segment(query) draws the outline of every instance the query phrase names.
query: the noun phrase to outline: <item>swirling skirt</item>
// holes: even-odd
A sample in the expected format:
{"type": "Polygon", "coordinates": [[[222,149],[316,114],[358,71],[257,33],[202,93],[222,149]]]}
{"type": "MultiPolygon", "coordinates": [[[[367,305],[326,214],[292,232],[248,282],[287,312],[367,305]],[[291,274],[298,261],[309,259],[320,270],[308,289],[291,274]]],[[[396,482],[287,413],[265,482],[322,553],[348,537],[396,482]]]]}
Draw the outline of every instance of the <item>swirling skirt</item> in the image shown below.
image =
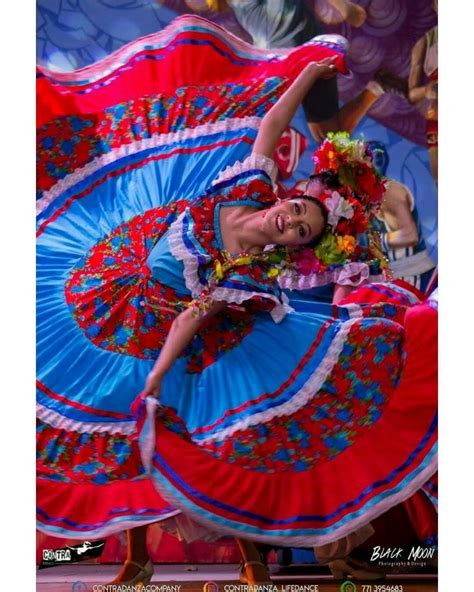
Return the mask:
{"type": "Polygon", "coordinates": [[[159,33],[134,42],[95,65],[70,74],[38,73],[38,528],[53,535],[88,539],[184,513],[214,531],[282,544],[315,545],[338,539],[420,490],[436,471],[436,312],[430,303],[422,303],[404,286],[377,286],[356,294],[347,306],[332,309],[301,302],[280,326],[258,317],[251,332],[236,336],[228,327],[223,347],[203,372],[179,362],[173,373],[175,400],[165,399],[162,414],[138,409],[138,420],[129,409],[154,361],[146,344],[147,311],[133,312],[151,290],[145,262],[151,246],[144,231],[142,243],[129,233],[130,221],[140,215],[155,235],[163,231],[189,199],[202,192],[223,168],[248,154],[262,117],[308,61],[338,54],[341,70],[345,47],[342,38],[323,37],[294,50],[270,53],[247,45],[204,19],[184,16],[159,33]],[[91,301],[94,313],[86,316],[77,305],[79,295],[98,287],[90,266],[101,267],[113,289],[91,301]],[[156,220],[146,222],[148,211],[159,212],[156,220]],[[103,333],[113,320],[114,331],[103,333]]]}

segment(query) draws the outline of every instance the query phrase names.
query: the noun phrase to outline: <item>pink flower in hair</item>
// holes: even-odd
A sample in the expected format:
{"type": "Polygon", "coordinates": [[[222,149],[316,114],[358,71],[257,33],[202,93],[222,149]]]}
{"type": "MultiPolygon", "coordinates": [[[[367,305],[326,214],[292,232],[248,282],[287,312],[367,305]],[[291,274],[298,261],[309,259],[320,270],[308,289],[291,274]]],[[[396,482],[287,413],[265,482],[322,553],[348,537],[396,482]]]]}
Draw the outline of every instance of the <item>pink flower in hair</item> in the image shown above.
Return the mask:
{"type": "Polygon", "coordinates": [[[315,256],[314,250],[311,248],[304,248],[293,253],[291,257],[295,263],[296,269],[301,275],[306,276],[319,272],[321,268],[320,262],[315,256]]]}
{"type": "Polygon", "coordinates": [[[336,227],[341,217],[342,218],[351,219],[354,213],[354,210],[350,203],[345,199],[337,191],[333,191],[330,196],[324,200],[324,204],[328,212],[328,223],[334,228],[336,227]]]}

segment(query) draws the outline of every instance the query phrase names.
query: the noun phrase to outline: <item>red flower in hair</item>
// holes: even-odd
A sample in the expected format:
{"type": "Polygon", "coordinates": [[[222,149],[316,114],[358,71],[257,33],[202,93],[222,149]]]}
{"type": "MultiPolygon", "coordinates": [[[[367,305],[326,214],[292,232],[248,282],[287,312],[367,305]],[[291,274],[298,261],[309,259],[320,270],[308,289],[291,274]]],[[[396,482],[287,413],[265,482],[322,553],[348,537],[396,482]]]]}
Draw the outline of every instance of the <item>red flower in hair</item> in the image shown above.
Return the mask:
{"type": "Polygon", "coordinates": [[[326,140],[319,148],[313,157],[315,164],[315,172],[317,173],[328,170],[337,171],[338,169],[338,155],[332,142],[326,140]]]}
{"type": "Polygon", "coordinates": [[[355,170],[355,180],[357,188],[357,192],[361,194],[372,204],[378,204],[383,196],[385,189],[385,184],[378,179],[373,169],[364,163],[360,163],[355,170]]]}

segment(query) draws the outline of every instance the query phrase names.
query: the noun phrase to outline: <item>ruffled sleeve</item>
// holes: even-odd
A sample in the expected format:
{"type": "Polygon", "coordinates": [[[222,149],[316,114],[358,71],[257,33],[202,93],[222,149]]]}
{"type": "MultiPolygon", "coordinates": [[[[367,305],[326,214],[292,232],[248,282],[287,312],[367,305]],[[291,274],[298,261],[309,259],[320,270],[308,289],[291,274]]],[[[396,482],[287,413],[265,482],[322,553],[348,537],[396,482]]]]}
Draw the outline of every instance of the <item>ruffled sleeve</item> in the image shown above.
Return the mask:
{"type": "Polygon", "coordinates": [[[212,189],[214,190],[223,183],[228,183],[233,181],[237,182],[242,177],[246,176],[251,172],[262,172],[270,183],[272,190],[276,192],[277,188],[276,182],[278,171],[277,164],[270,158],[263,155],[252,153],[247,158],[242,161],[238,161],[232,165],[223,170],[212,183],[212,189]]]}
{"type": "Polygon", "coordinates": [[[361,285],[369,279],[369,267],[366,263],[360,262],[351,262],[331,270],[304,275],[293,273],[282,275],[279,279],[280,287],[287,290],[304,290],[331,284],[336,284],[352,286],[356,287],[361,285]]]}

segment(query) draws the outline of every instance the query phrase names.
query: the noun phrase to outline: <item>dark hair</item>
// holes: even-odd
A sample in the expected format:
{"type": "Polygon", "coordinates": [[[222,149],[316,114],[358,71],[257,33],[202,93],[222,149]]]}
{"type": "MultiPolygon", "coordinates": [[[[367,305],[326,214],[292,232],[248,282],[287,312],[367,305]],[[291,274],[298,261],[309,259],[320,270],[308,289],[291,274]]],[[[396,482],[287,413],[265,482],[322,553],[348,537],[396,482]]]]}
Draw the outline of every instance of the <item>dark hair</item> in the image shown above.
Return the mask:
{"type": "Polygon", "coordinates": [[[339,179],[338,174],[332,171],[323,171],[323,172],[311,175],[309,178],[309,182],[314,181],[318,181],[330,189],[338,189],[341,185],[339,179]]]}

